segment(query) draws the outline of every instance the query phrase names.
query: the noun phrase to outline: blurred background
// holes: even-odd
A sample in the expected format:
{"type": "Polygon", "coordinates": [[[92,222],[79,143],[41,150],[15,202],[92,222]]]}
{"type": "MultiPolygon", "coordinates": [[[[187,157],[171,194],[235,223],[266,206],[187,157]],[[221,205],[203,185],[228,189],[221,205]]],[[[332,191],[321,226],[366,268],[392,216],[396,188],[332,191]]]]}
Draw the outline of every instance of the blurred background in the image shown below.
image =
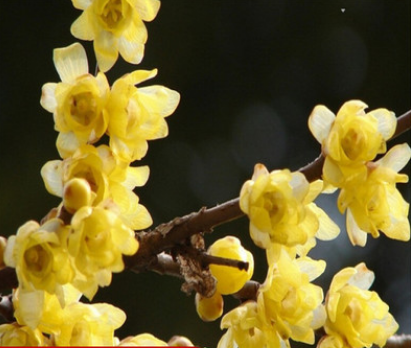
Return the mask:
{"type": "MultiPolygon", "coordinates": [[[[168,120],[170,134],[167,138],[151,142],[148,154],[141,162],[152,167],[148,185],[136,191],[153,216],[155,225],[198,210],[203,206],[210,207],[238,196],[242,183],[251,177],[255,162],[262,162],[270,169],[289,168],[294,171],[319,156],[320,147],[308,130],[307,119],[314,106],[322,103],[335,112],[349,99],[362,99],[372,109],[385,107],[400,115],[410,109],[410,1],[370,0],[196,0],[163,0],[157,19],[147,24],[149,35],[144,61],[137,68],[120,60],[108,74],[111,82],[125,73],[137,69],[159,68],[158,76],[148,84],[162,84],[181,93],[182,99],[177,111],[168,120]]],[[[52,63],[52,50],[78,41],[70,35],[70,25],[80,14],[69,0],[49,1],[0,1],[0,235],[15,234],[19,226],[29,219],[39,220],[60,201],[46,192],[40,174],[40,169],[46,161],[58,158],[52,116],[39,105],[42,84],[60,81],[52,63]]],[[[94,302],[107,301],[125,310],[129,319],[117,333],[120,338],[148,331],[165,341],[175,334],[186,335],[200,347],[215,347],[222,333],[217,322],[204,324],[196,314],[193,297],[180,292],[181,280],[151,273],[143,274],[124,273],[114,275],[112,285],[99,291],[94,302]]],[[[410,244],[389,240],[383,235],[378,239],[369,238],[366,248],[352,247],[347,239],[343,218],[335,208],[335,195],[320,197],[318,202],[342,227],[341,235],[332,242],[318,244],[309,256],[327,260],[327,270],[316,282],[326,290],[333,275],[342,268],[364,261],[377,275],[373,288],[390,307],[391,312],[400,324],[399,333],[411,333],[410,244]]],[[[253,246],[248,235],[248,220],[244,218],[217,228],[206,237],[207,244],[226,234],[237,235],[254,254],[256,259],[255,280],[264,281],[266,268],[262,252],[253,246]]],[[[91,43],[84,42],[89,54],[90,72],[95,66],[91,43]]],[[[399,187],[408,203],[410,199],[410,184],[399,187]]],[[[410,132],[390,143],[410,142],[410,132]]],[[[228,296],[224,304],[227,311],[237,303],[228,296]]],[[[410,173],[408,165],[403,172],[410,173]]]]}

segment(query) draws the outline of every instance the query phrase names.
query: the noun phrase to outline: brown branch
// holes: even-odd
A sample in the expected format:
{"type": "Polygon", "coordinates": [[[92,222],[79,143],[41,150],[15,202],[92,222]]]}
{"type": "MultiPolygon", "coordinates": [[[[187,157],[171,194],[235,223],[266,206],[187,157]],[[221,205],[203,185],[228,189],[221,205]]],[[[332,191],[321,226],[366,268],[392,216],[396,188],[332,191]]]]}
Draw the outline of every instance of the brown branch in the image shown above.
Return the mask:
{"type": "Polygon", "coordinates": [[[391,337],[388,339],[384,348],[411,348],[411,336],[410,334],[406,335],[404,334],[402,335],[395,335],[391,337]]]}

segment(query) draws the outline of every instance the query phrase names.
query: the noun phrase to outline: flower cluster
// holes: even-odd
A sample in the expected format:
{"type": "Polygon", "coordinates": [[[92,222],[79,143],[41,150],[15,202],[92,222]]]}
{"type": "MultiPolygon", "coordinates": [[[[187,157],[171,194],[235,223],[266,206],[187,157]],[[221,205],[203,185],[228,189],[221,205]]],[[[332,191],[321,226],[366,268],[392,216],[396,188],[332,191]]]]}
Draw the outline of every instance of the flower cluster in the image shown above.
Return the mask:
{"type": "Polygon", "coordinates": [[[323,178],[329,189],[341,189],[337,204],[342,214],[346,211],[347,231],[352,244],[362,246],[366,245],[367,233],[378,238],[380,231],[389,237],[397,240],[408,241],[410,237],[410,229],[408,218],[409,205],[402,197],[396,187],[396,183],[403,183],[408,181],[408,175],[397,173],[407,164],[411,156],[411,150],[408,144],[396,145],[387,153],[386,141],[391,138],[395,131],[397,122],[394,114],[386,109],[377,109],[365,114],[366,104],[358,100],[353,100],[343,104],[336,116],[324,106],[320,105],[315,107],[309,118],[308,125],[313,135],[322,146],[322,153],[325,158],[323,169],[323,178]],[[385,153],[384,157],[374,162],[377,155],[385,153]]]}
{"type": "Polygon", "coordinates": [[[150,169],[146,166],[131,166],[132,162],[143,159],[148,149],[147,141],[167,137],[168,129],[165,118],[174,112],[179,102],[179,93],[160,85],[137,87],[137,85],[156,76],[157,70],[137,70],[117,79],[111,87],[105,74],[115,63],[119,53],[128,62],[136,64],[142,60],[147,34],[143,21],[149,21],[155,18],[160,6],[159,0],[73,0],[73,6],[84,11],[73,24],[71,30],[78,39],[93,40],[98,67],[96,75],[90,75],[86,50],[78,43],[54,50],[53,61],[62,82],[44,84],[40,104],[53,115],[55,128],[58,133],[56,147],[62,159],[46,162],[41,171],[47,192],[61,198],[61,204],[50,212],[40,223],[31,220],[19,228],[16,235],[0,241],[0,267],[8,266],[15,268],[19,285],[13,292],[13,300],[15,323],[0,326],[0,345],[51,345],[66,346],[154,344],[157,339],[143,336],[118,341],[113,332],[124,323],[126,316],[122,310],[105,303],[86,304],[79,301],[83,295],[92,301],[99,287],[110,285],[113,272],[120,272],[124,269],[123,256],[135,254],[140,246],[133,231],[148,228],[152,223],[151,216],[133,191],[135,187],[144,185],[148,179],[150,169]]]}

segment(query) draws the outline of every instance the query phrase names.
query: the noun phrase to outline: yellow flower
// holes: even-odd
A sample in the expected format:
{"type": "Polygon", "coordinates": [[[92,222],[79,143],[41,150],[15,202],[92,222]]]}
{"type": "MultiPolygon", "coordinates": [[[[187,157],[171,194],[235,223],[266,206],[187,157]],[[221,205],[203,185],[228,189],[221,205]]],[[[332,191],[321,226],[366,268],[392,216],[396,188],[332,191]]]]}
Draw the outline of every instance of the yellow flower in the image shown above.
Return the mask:
{"type": "Polygon", "coordinates": [[[165,137],[168,133],[168,127],[164,118],[172,114],[178,105],[180,98],[179,93],[166,87],[157,85],[138,88],[135,85],[152,78],[157,74],[157,70],[148,71],[138,70],[126,75],[115,81],[112,87],[111,93],[107,107],[110,114],[110,119],[108,127],[108,131],[110,136],[110,145],[115,155],[125,160],[130,162],[141,159],[146,154],[148,147],[147,140],[152,140],[165,137]]]}
{"type": "Polygon", "coordinates": [[[410,240],[410,224],[408,219],[409,205],[403,198],[396,187],[396,183],[404,183],[408,182],[408,176],[404,174],[397,174],[407,163],[411,157],[411,150],[408,144],[395,145],[385,156],[376,162],[369,162],[367,166],[367,174],[365,178],[346,183],[341,190],[338,200],[338,206],[342,214],[347,209],[347,231],[352,244],[362,246],[366,245],[367,233],[371,233],[373,237],[379,237],[380,230],[390,238],[405,241],[410,240]]]}
{"type": "Polygon", "coordinates": [[[217,283],[216,287],[218,292],[224,295],[232,294],[240,290],[248,280],[250,280],[253,274],[254,268],[254,262],[253,255],[242,246],[240,241],[238,238],[231,236],[226,236],[226,237],[219,239],[209,247],[208,252],[211,255],[246,262],[249,264],[248,270],[241,270],[234,267],[212,264],[209,267],[212,275],[217,279],[217,283]]]}
{"type": "Polygon", "coordinates": [[[308,257],[302,257],[295,259],[295,253],[290,252],[290,250],[279,245],[275,245],[271,251],[275,256],[274,262],[270,264],[266,280],[259,290],[257,301],[259,310],[265,317],[267,322],[273,322],[278,333],[283,340],[291,339],[309,344],[313,344],[315,340],[314,334],[314,330],[322,326],[325,319],[324,310],[321,304],[323,299],[323,293],[321,288],[310,282],[322,274],[325,268],[325,261],[315,261],[308,257]]]}
{"type": "Polygon", "coordinates": [[[109,147],[105,145],[101,145],[97,148],[90,145],[82,145],[72,156],[63,161],[59,160],[49,161],[42,167],[41,174],[48,192],[59,197],[63,197],[65,186],[70,183],[73,178],[85,179],[88,183],[93,193],[93,200],[92,205],[95,206],[110,198],[119,208],[124,221],[131,229],[143,229],[148,227],[153,223],[150,215],[146,208],[139,203],[139,198],[132,190],[137,186],[141,186],[145,184],[149,175],[149,169],[147,166],[137,167],[130,167],[128,163],[114,157],[109,147]]]}
{"type": "Polygon", "coordinates": [[[271,243],[278,243],[288,246],[303,245],[312,240],[315,235],[321,239],[332,239],[338,235],[339,229],[328,217],[325,213],[312,202],[322,190],[322,182],[315,182],[310,185],[303,174],[296,172],[291,173],[288,169],[274,171],[270,173],[262,164],[256,164],[252,179],[245,182],[240,193],[240,209],[249,216],[250,222],[250,234],[255,244],[266,249],[270,247],[271,243]]]}
{"type": "Polygon", "coordinates": [[[136,336],[130,336],[122,340],[118,345],[119,346],[126,346],[124,347],[131,346],[167,346],[169,345],[165,342],[148,333],[144,333],[136,336]]]}
{"type": "Polygon", "coordinates": [[[224,301],[222,295],[216,290],[212,296],[208,298],[204,297],[198,293],[196,293],[195,298],[196,311],[199,316],[203,321],[208,322],[213,321],[219,318],[223,313],[224,301]]]}
{"type": "Polygon", "coordinates": [[[147,31],[143,21],[151,21],[155,18],[160,6],[160,1],[156,0],[72,0],[74,7],[84,11],[76,21],[72,24],[71,33],[76,37],[83,40],[94,40],[94,48],[99,68],[104,72],[110,69],[114,64],[118,57],[118,52],[129,63],[137,64],[141,62],[144,52],[144,45],[147,40],[147,31]]]}
{"type": "Polygon", "coordinates": [[[335,347],[332,342],[343,342],[342,347],[360,348],[365,347],[369,348],[374,344],[383,347],[386,343],[387,339],[397,331],[398,325],[395,320],[389,312],[389,307],[380,298],[376,292],[368,291],[374,279],[374,274],[366,267],[364,263],[361,263],[354,268],[346,268],[337,273],[333,278],[325,303],[327,314],[327,318],[324,328],[328,336],[337,337],[333,339],[327,339],[320,342],[320,348],[328,348],[335,347]]]}
{"type": "Polygon", "coordinates": [[[11,324],[4,324],[0,325],[0,346],[4,347],[7,346],[23,347],[30,346],[47,346],[47,340],[38,329],[32,329],[26,326],[21,326],[16,323],[11,324]]]}
{"type": "Polygon", "coordinates": [[[88,73],[88,65],[86,53],[83,47],[80,44],[76,43],[67,47],[54,50],[54,63],[62,81],[61,83],[48,83],[44,85],[42,89],[41,104],[45,109],[53,114],[56,130],[60,132],[57,141],[57,148],[62,158],[68,158],[80,145],[88,143],[94,143],[100,139],[105,133],[107,129],[108,119],[108,115],[105,105],[109,96],[110,88],[107,80],[104,74],[99,72],[96,77],[88,73]]]}
{"type": "Polygon", "coordinates": [[[64,308],[64,319],[59,332],[53,335],[52,338],[57,346],[113,346],[115,342],[114,335],[114,330],[122,326],[126,319],[125,313],[121,310],[111,305],[105,303],[87,304],[78,302],[74,302],[64,308]]]}
{"type": "Polygon", "coordinates": [[[38,329],[47,334],[51,334],[59,332],[60,328],[64,319],[63,316],[63,308],[69,304],[78,301],[82,294],[70,284],[67,284],[61,287],[61,293],[59,297],[54,294],[50,294],[42,290],[22,290],[21,288],[17,288],[13,293],[13,305],[15,310],[14,315],[17,321],[21,325],[25,325],[33,329],[39,328],[38,329]]]}
{"type": "Polygon", "coordinates": [[[373,160],[377,154],[385,153],[386,149],[386,142],[394,133],[396,126],[395,114],[385,109],[380,109],[374,110],[366,114],[364,110],[368,107],[366,104],[358,100],[351,100],[343,105],[338,112],[336,116],[328,109],[322,105],[316,106],[310,116],[308,121],[309,129],[317,140],[322,146],[322,152],[325,157],[325,162],[323,170],[323,179],[335,186],[339,187],[345,178],[358,172],[358,167],[369,161],[373,160]]]}
{"type": "Polygon", "coordinates": [[[111,282],[111,272],[120,272],[124,269],[124,265],[122,255],[131,255],[137,252],[138,247],[138,243],[134,236],[134,231],[127,227],[116,213],[103,206],[96,207],[84,207],[78,210],[74,215],[72,219],[71,232],[68,237],[68,250],[70,254],[75,260],[76,269],[79,271],[72,283],[90,299],[94,296],[97,290],[98,286],[108,286],[111,282]]]}
{"type": "Polygon", "coordinates": [[[273,325],[269,325],[263,321],[263,319],[258,312],[258,307],[256,301],[248,301],[235,308],[224,316],[221,322],[221,328],[228,328],[227,332],[223,335],[218,344],[217,348],[232,348],[236,347],[247,348],[280,348],[285,344],[280,338],[273,325]]]}
{"type": "Polygon", "coordinates": [[[67,251],[63,248],[59,236],[63,234],[66,228],[60,219],[51,219],[41,226],[36,221],[29,221],[19,228],[16,235],[10,236],[6,247],[5,258],[6,264],[11,267],[15,267],[20,286],[23,290],[33,290],[35,289],[44,290],[52,294],[60,291],[61,285],[68,283],[73,279],[74,273],[67,251]]]}

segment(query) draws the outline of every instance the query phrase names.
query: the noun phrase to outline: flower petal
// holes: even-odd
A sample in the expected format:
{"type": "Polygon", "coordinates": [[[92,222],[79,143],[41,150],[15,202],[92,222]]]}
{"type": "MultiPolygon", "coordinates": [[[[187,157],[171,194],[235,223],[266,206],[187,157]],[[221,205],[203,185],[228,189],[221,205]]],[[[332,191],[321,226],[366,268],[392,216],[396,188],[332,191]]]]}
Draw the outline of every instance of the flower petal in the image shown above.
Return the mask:
{"type": "Polygon", "coordinates": [[[59,48],[54,50],[53,58],[56,69],[62,81],[67,83],[73,82],[78,77],[84,75],[88,73],[88,63],[86,53],[82,45],[78,43],[76,43],[64,48],[59,48]]]}
{"type": "Polygon", "coordinates": [[[335,119],[335,115],[328,108],[323,105],[317,105],[314,109],[309,117],[308,124],[310,130],[313,135],[319,143],[322,143],[324,139],[328,136],[332,125],[335,119]]]}

